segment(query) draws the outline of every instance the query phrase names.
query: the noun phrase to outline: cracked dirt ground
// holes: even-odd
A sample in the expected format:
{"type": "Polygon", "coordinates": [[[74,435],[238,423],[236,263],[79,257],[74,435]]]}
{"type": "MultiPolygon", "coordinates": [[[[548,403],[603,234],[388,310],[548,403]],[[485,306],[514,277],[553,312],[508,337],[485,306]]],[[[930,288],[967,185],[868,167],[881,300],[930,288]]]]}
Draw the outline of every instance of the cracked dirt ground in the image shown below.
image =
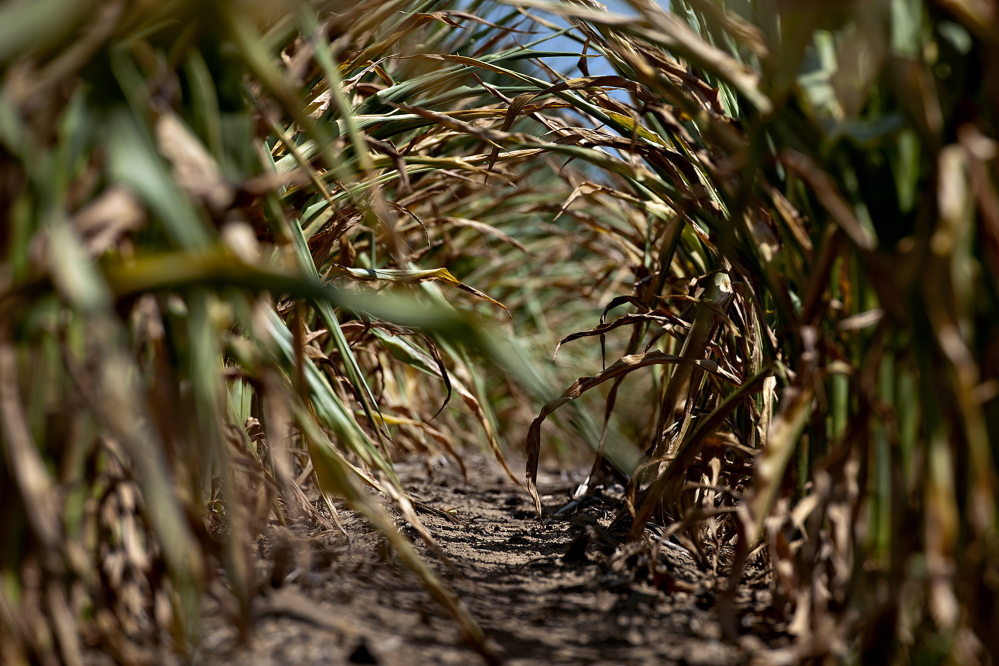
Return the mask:
{"type": "MultiPolygon", "coordinates": [[[[465,578],[458,577],[423,549],[440,574],[461,597],[485,631],[498,661],[507,664],[736,664],[775,661],[789,640],[771,614],[771,576],[764,568],[751,566],[739,591],[738,604],[744,632],[737,644],[724,641],[715,610],[716,589],[725,584],[724,566],[716,573],[679,547],[660,547],[657,573],[649,574],[649,547],[636,544],[617,547],[604,535],[619,503],[619,487],[602,488],[594,498],[561,512],[543,525],[537,521],[529,498],[487,458],[470,460],[467,484],[454,467],[436,467],[431,478],[422,463],[398,463],[398,471],[429,530],[465,578]]],[[[340,516],[350,537],[338,532],[300,530],[275,534],[261,541],[258,566],[266,591],[256,600],[250,640],[242,644],[214,601],[207,602],[204,641],[193,659],[197,664],[270,665],[373,663],[394,665],[482,663],[482,658],[464,644],[456,627],[395,556],[383,538],[346,510],[340,516]]],[[[548,473],[539,478],[545,511],[552,514],[568,504],[574,485],[567,477],[548,473]]]]}

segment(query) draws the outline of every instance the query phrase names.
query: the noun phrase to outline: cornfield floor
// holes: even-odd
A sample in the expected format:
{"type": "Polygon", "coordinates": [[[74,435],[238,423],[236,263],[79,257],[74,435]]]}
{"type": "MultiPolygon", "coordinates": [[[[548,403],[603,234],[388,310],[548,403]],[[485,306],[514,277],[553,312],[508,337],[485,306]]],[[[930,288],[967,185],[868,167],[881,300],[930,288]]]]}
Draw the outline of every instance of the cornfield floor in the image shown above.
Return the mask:
{"type": "MultiPolygon", "coordinates": [[[[725,584],[725,548],[713,572],[714,553],[708,545],[702,567],[683,548],[665,545],[659,554],[656,574],[649,575],[650,553],[637,543],[615,549],[606,536],[623,490],[610,481],[583,505],[572,505],[545,524],[538,523],[529,497],[514,486],[491,461],[473,458],[467,465],[467,483],[454,465],[434,468],[430,478],[422,462],[399,463],[400,477],[416,502],[422,517],[462,579],[428,552],[423,553],[455,589],[485,629],[498,660],[505,664],[563,663],[584,664],[744,664],[758,658],[772,664],[790,640],[770,617],[770,573],[757,562],[749,571],[738,597],[745,633],[740,645],[724,644],[714,608],[716,590],[725,584]]],[[[453,622],[443,616],[413,574],[398,562],[384,538],[345,510],[339,515],[351,539],[338,532],[277,531],[260,540],[257,565],[266,593],[258,598],[250,640],[244,644],[218,604],[209,599],[204,641],[194,663],[239,665],[368,663],[397,664],[481,664],[480,656],[465,647],[453,622]]],[[[569,504],[576,480],[548,472],[539,478],[546,515],[569,504]]]]}

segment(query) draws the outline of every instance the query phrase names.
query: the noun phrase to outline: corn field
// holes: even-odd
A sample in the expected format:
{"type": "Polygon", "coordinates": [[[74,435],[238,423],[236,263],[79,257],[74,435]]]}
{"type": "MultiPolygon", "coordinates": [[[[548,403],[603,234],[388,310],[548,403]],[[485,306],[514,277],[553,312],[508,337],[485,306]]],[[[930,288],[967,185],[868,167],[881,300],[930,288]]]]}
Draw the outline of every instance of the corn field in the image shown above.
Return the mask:
{"type": "Polygon", "coordinates": [[[460,466],[470,452],[487,451],[547,521],[537,482],[543,460],[583,460],[592,475],[612,467],[627,485],[616,525],[621,542],[647,540],[646,525],[659,524],[695,552],[725,552],[728,583],[714,606],[727,641],[741,632],[734,592],[750,561],[772,570],[773,614],[791,640],[794,662],[991,664],[999,651],[999,5],[993,0],[672,0],[629,0],[619,14],[589,0],[169,0],[6,0],[0,11],[0,663],[83,664],[97,651],[120,663],[143,663],[150,641],[186,655],[201,642],[201,599],[209,592],[228,596],[241,635],[253,632],[254,544],[274,526],[305,523],[335,530],[344,505],[374,526],[474,649],[491,659],[488,632],[440,574],[443,554],[396,473],[395,459],[445,457],[460,466]],[[417,544],[397,529],[397,515],[413,527],[417,544]]]}

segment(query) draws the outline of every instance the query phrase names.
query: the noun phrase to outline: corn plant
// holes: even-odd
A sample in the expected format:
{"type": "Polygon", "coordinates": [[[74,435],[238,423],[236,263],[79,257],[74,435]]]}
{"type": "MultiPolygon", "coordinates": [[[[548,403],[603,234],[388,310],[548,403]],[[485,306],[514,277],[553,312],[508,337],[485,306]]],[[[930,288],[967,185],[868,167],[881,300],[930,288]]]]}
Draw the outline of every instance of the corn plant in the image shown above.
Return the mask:
{"type": "Polygon", "coordinates": [[[632,105],[603,100],[597,119],[617,134],[593,139],[620,152],[620,162],[586,147],[559,148],[615,172],[617,196],[632,196],[649,210],[641,281],[607,308],[629,303],[638,310],[586,332],[601,337],[622,325],[633,329],[624,356],[598,374],[578,381],[543,410],[528,434],[529,476],[534,479],[543,418],[590,388],[648,366],[660,366],[657,414],[643,467],[632,479],[632,538],[640,537],[648,519],[666,514],[679,530],[706,518],[709,535],[719,536],[719,514],[737,542],[731,584],[718,609],[730,637],[737,633],[733,594],[746,560],[764,545],[778,576],[777,611],[786,614],[798,657],[853,653],[865,660],[948,654],[979,664],[995,653],[995,586],[984,579],[996,570],[996,455],[993,346],[995,335],[995,87],[986,63],[995,56],[994,15],[961,3],[886,2],[825,4],[672,2],[670,15],[647,3],[630,3],[643,13],[638,21],[608,15],[589,2],[554,10],[539,2],[523,3],[570,17],[588,42],[606,53],[631,92],[632,105]]]}
{"type": "Polygon", "coordinates": [[[970,663],[995,651],[996,599],[994,270],[996,238],[994,16],[968,3],[908,0],[812,5],[734,0],[674,2],[669,9],[634,0],[638,18],[609,14],[597,3],[304,2],[168,3],[154,8],[114,1],[52,2],[0,8],[0,255],[0,405],[4,526],[0,542],[0,654],[5,662],[79,661],[91,645],[131,662],[196,642],[198,599],[207,590],[228,598],[234,622],[247,632],[255,590],[250,543],[273,521],[335,521],[335,494],[381,529],[479,651],[486,652],[482,630],[363,486],[387,495],[440,559],[393,472],[391,457],[405,451],[454,457],[483,440],[504,467],[502,435],[526,431],[527,484],[541,513],[536,478],[543,443],[583,438],[631,479],[623,524],[637,540],[649,521],[663,521],[706,561],[731,573],[718,607],[730,638],[736,634],[735,585],[750,558],[767,560],[776,572],[776,605],[801,659],[830,654],[871,659],[952,653],[970,663]],[[546,65],[555,31],[576,42],[577,72],[546,65]],[[545,421],[572,400],[581,406],[554,431],[545,421]],[[561,356],[556,367],[524,362],[544,347],[561,356]],[[615,73],[591,75],[596,55],[615,73]],[[623,390],[649,400],[617,400],[623,390]]]}

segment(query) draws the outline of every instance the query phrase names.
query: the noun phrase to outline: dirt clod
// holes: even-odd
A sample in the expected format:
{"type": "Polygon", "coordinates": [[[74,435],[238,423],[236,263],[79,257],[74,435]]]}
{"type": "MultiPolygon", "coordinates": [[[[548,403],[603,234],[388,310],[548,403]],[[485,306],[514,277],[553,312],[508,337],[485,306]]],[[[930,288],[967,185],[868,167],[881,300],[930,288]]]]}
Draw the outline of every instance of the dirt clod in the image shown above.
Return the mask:
{"type": "MultiPolygon", "coordinates": [[[[751,571],[754,586],[740,594],[744,631],[756,638],[734,644],[725,642],[714,610],[716,591],[727,584],[726,576],[704,569],[684,548],[673,545],[653,547],[651,540],[621,545],[606,533],[618,507],[612,498],[601,495],[554,515],[569,502],[570,487],[558,476],[539,476],[549,520],[541,526],[531,511],[525,519],[515,507],[529,506],[527,499],[484,458],[467,463],[468,486],[457,476],[444,485],[439,477],[428,481],[421,463],[398,463],[399,476],[421,507],[420,516],[447,556],[465,578],[453,574],[420,544],[425,556],[472,611],[504,664],[745,664],[789,643],[789,639],[766,612],[770,597],[769,572],[751,571]]],[[[206,627],[208,636],[196,662],[248,666],[286,666],[291,663],[474,664],[482,659],[467,648],[455,626],[422,588],[416,576],[387,551],[384,539],[347,510],[340,513],[352,543],[331,557],[290,557],[286,545],[267,549],[281,564],[283,585],[258,612],[249,643],[241,645],[219,612],[209,608],[206,627]]],[[[271,573],[276,563],[263,560],[260,569],[271,573]]],[[[304,537],[284,538],[284,544],[293,544],[304,537]]]]}

